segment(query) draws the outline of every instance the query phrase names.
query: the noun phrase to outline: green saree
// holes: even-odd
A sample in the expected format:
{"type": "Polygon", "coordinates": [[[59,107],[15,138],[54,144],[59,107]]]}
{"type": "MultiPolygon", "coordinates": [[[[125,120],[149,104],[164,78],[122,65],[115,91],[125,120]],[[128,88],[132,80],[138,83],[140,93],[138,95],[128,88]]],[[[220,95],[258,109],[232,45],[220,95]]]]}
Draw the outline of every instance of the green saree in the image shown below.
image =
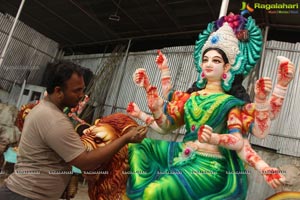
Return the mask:
{"type": "MultiPolygon", "coordinates": [[[[129,144],[129,151],[130,174],[127,185],[127,194],[130,199],[162,200],[187,199],[215,200],[234,199],[245,199],[247,191],[247,183],[246,174],[242,173],[244,170],[243,164],[234,151],[231,151],[220,147],[221,156],[195,151],[187,146],[185,142],[197,140],[197,132],[201,125],[207,124],[213,128],[214,132],[223,133],[228,133],[226,124],[228,112],[234,107],[242,106],[244,102],[239,100],[232,96],[225,94],[200,95],[194,92],[185,103],[183,112],[180,116],[184,118],[186,133],[183,142],[175,142],[155,140],[147,138],[140,144],[129,144]]],[[[166,113],[169,119],[171,116],[166,113]]]]}

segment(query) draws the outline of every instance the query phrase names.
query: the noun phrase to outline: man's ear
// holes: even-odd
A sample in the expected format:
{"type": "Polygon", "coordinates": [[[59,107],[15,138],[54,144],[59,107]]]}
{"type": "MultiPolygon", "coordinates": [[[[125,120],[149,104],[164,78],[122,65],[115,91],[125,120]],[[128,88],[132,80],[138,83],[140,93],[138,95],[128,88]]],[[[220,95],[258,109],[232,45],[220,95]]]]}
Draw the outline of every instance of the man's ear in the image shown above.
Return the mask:
{"type": "Polygon", "coordinates": [[[225,63],[224,69],[225,74],[226,73],[231,69],[231,65],[228,63],[226,65],[225,63]]]}
{"type": "Polygon", "coordinates": [[[60,86],[56,86],[54,89],[54,93],[60,98],[62,98],[64,94],[63,93],[62,88],[60,86]]]}
{"type": "Polygon", "coordinates": [[[59,86],[55,86],[54,91],[55,93],[59,93],[61,91],[61,87],[59,86]]]}

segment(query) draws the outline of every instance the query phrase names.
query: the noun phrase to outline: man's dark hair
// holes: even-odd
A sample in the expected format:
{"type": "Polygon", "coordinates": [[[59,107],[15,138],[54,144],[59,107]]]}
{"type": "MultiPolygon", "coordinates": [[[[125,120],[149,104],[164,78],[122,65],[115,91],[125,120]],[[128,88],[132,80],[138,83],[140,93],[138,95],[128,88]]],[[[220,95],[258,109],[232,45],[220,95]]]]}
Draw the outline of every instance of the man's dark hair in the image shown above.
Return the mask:
{"type": "Polygon", "coordinates": [[[52,94],[54,92],[54,88],[58,86],[63,88],[65,86],[65,82],[70,79],[73,73],[77,73],[79,76],[83,76],[83,71],[82,67],[76,64],[69,61],[60,60],[60,61],[53,63],[48,64],[46,72],[45,79],[46,89],[48,94],[52,94]]]}

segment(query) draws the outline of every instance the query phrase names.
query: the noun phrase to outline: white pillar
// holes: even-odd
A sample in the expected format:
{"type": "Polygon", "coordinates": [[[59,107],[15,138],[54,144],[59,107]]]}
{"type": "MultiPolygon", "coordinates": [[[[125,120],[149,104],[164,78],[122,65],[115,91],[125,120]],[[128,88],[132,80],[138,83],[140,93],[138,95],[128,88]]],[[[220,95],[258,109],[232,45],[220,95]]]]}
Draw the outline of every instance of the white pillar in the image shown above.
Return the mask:
{"type": "Polygon", "coordinates": [[[13,33],[16,25],[18,21],[19,16],[21,12],[23,6],[25,2],[25,0],[22,0],[22,1],[19,7],[16,17],[15,17],[13,25],[9,33],[8,38],[5,45],[3,50],[0,56],[0,67],[2,66],[3,60],[9,44],[11,40],[12,36],[13,33]]]}
{"type": "Polygon", "coordinates": [[[222,0],[221,9],[220,8],[219,18],[223,17],[221,16],[226,16],[228,8],[229,0],[222,0]]]}
{"type": "Polygon", "coordinates": [[[21,102],[23,95],[24,90],[26,85],[26,79],[24,79],[21,89],[18,99],[16,106],[19,110],[21,106],[21,104],[20,106],[21,102]]]}

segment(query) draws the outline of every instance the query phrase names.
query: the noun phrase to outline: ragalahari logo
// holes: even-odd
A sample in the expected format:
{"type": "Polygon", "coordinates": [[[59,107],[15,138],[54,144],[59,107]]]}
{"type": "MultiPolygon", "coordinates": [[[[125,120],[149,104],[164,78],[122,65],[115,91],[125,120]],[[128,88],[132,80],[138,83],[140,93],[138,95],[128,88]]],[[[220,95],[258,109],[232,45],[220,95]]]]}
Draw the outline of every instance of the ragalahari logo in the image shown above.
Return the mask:
{"type": "Polygon", "coordinates": [[[252,13],[254,11],[254,7],[253,9],[249,4],[249,3],[242,1],[242,6],[240,10],[241,10],[241,15],[244,15],[252,13]]]}
{"type": "Polygon", "coordinates": [[[253,7],[250,6],[248,2],[242,1],[241,11],[241,15],[245,16],[245,15],[249,14],[255,10],[260,9],[260,10],[264,10],[269,14],[299,14],[299,3],[259,3],[257,2],[253,3],[253,7]]]}

